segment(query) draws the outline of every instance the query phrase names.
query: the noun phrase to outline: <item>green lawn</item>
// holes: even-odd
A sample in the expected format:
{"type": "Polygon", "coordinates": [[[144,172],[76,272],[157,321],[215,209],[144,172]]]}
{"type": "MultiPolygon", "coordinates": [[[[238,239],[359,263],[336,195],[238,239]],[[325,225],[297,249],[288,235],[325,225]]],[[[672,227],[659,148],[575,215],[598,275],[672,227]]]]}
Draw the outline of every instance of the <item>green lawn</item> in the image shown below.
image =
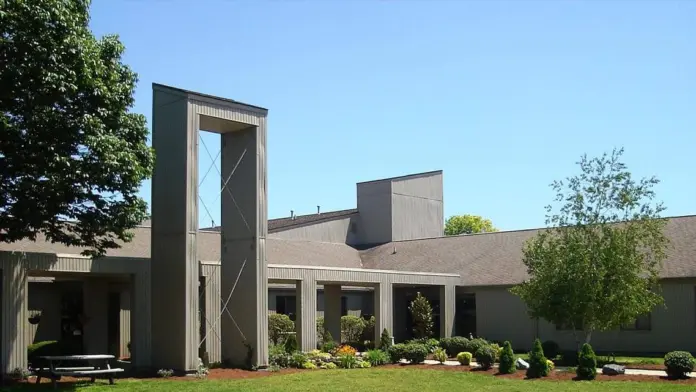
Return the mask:
{"type": "MultiPolygon", "coordinates": [[[[420,392],[433,391],[518,391],[522,392],[605,391],[694,391],[694,385],[681,385],[653,382],[639,383],[622,381],[610,382],[566,382],[507,380],[488,375],[483,375],[461,372],[406,368],[402,369],[368,369],[313,371],[243,380],[224,380],[178,381],[152,380],[148,381],[120,380],[112,387],[102,381],[94,385],[89,384],[76,386],[66,389],[88,392],[146,391],[150,392],[239,391],[252,392],[339,391],[337,390],[420,392]]],[[[44,391],[52,390],[50,384],[38,385],[25,385],[13,388],[13,391],[44,391]]]]}

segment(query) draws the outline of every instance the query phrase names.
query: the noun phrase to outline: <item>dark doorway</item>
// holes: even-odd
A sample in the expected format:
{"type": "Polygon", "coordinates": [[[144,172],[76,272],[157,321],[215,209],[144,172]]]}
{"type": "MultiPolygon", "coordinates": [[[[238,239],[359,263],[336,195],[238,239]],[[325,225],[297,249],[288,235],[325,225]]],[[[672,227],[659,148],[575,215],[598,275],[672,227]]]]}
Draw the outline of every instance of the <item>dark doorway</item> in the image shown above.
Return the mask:
{"type": "Polygon", "coordinates": [[[295,321],[296,314],[296,296],[276,296],[276,313],[288,315],[291,320],[295,321]]]}
{"type": "Polygon", "coordinates": [[[116,356],[118,358],[120,354],[120,293],[116,292],[110,292],[108,295],[107,324],[108,344],[109,354],[116,356]]]}
{"type": "Polygon", "coordinates": [[[81,289],[73,289],[63,292],[61,298],[61,341],[66,349],[71,352],[66,354],[83,354],[84,347],[83,340],[83,327],[82,323],[83,311],[83,293],[81,289]]]}
{"type": "Polygon", "coordinates": [[[474,293],[465,293],[467,294],[457,295],[456,302],[456,313],[455,328],[457,336],[463,336],[468,338],[470,335],[477,336],[476,321],[476,299],[474,293]]]}

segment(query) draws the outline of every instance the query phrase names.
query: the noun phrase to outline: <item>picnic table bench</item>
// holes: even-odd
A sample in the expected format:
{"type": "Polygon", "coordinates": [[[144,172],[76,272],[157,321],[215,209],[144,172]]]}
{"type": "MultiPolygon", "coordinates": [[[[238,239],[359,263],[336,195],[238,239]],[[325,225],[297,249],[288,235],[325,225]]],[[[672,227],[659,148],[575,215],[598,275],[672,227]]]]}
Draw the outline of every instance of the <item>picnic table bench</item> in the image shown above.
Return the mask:
{"type": "Polygon", "coordinates": [[[36,384],[40,383],[42,377],[47,377],[51,379],[54,388],[57,388],[57,382],[62,376],[77,377],[89,377],[93,383],[97,376],[107,376],[110,385],[114,385],[114,374],[125,371],[121,368],[111,368],[109,361],[116,358],[112,355],[66,355],[64,356],[44,356],[40,358],[48,362],[48,368],[43,368],[37,369],[37,377],[36,384]],[[94,366],[70,367],[60,367],[60,363],[66,361],[70,362],[81,361],[87,361],[98,364],[94,366]]]}

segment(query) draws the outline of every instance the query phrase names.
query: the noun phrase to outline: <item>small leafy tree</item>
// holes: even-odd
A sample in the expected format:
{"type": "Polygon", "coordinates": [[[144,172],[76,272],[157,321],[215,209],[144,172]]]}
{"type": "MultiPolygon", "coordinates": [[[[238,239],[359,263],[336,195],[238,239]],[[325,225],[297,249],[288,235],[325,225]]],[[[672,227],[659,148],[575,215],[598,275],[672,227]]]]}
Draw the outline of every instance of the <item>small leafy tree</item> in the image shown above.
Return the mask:
{"type": "Polygon", "coordinates": [[[379,349],[387,351],[392,344],[391,337],[388,330],[384,328],[381,334],[380,338],[380,342],[379,349]]]}
{"type": "Polygon", "coordinates": [[[147,204],[138,194],[141,183],[152,175],[154,152],[147,144],[148,131],[145,116],[131,112],[138,77],[122,60],[124,48],[117,35],[107,35],[98,39],[90,32],[89,0],[5,0],[0,8],[0,146],[0,242],[10,243],[24,239],[35,240],[41,234],[49,241],[84,248],[83,254],[98,257],[132,239],[131,229],[147,218],[147,204]]]}
{"type": "Polygon", "coordinates": [[[286,315],[282,314],[269,314],[268,319],[268,327],[269,339],[272,344],[276,344],[280,343],[286,335],[290,333],[295,330],[295,325],[293,321],[286,315]]]}
{"type": "Polygon", "coordinates": [[[445,235],[452,236],[450,235],[470,234],[492,232],[498,231],[493,225],[490,220],[476,215],[468,215],[457,215],[449,217],[445,223],[445,235]]]}
{"type": "Polygon", "coordinates": [[[432,334],[433,331],[432,308],[428,300],[418,292],[416,298],[411,303],[409,307],[412,316],[414,337],[417,339],[429,338],[432,334]]]}
{"type": "Polygon", "coordinates": [[[596,356],[590,344],[584,343],[579,353],[578,358],[578,365],[576,370],[576,374],[579,379],[588,380],[594,380],[596,377],[596,371],[597,365],[596,356]]]}
{"type": "Polygon", "coordinates": [[[533,346],[532,350],[529,355],[529,367],[526,372],[526,376],[531,379],[535,378],[539,378],[548,376],[550,370],[549,365],[543,351],[542,345],[540,340],[536,339],[533,346]]]}
{"type": "Polygon", "coordinates": [[[581,171],[579,175],[551,184],[557,195],[556,200],[561,203],[560,209],[553,214],[553,207],[547,207],[547,224],[550,228],[540,232],[526,243],[523,253],[523,261],[530,275],[530,279],[510,290],[525,302],[532,317],[540,317],[552,323],[572,330],[579,347],[581,340],[578,333],[582,333],[584,342],[589,342],[593,331],[614,330],[625,324],[634,322],[638,316],[647,314],[664,300],[656,290],[660,263],[665,258],[668,241],[663,231],[666,221],[659,216],[664,209],[661,203],[651,203],[655,195],[653,188],[659,181],[654,177],[635,181],[620,159],[623,149],[592,159],[583,156],[579,163],[581,171]]]}
{"type": "Polygon", "coordinates": [[[500,356],[499,365],[499,369],[500,373],[505,374],[511,374],[515,373],[516,369],[514,353],[510,342],[506,341],[501,352],[500,356]]]}
{"type": "Polygon", "coordinates": [[[360,317],[351,315],[345,315],[347,316],[342,316],[340,321],[342,334],[344,335],[342,338],[342,343],[350,343],[354,344],[360,342],[363,332],[366,326],[366,323],[364,319],[360,317]]]}
{"type": "Polygon", "coordinates": [[[284,342],[284,348],[287,354],[292,354],[299,350],[298,349],[298,344],[295,334],[290,334],[292,335],[288,335],[284,342]]]}

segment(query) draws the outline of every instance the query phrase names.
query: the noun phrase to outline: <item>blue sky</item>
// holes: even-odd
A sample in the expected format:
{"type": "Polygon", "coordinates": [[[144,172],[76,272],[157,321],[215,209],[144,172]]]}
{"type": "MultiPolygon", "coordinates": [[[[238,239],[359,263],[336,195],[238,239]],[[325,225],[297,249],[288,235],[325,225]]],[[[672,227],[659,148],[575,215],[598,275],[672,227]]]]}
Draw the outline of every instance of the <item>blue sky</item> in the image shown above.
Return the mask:
{"type": "MultiPolygon", "coordinates": [[[[582,154],[597,155],[623,145],[627,166],[637,176],[657,175],[662,181],[656,192],[667,207],[666,215],[696,214],[696,49],[696,1],[366,1],[230,1],[96,0],[92,7],[92,28],[96,34],[118,33],[126,46],[125,60],[140,76],[134,110],[151,117],[151,83],[156,82],[234,99],[269,108],[268,153],[269,217],[315,212],[318,204],[325,211],[355,207],[355,182],[439,169],[444,170],[445,215],[468,213],[483,215],[505,230],[544,226],[544,206],[553,200],[550,182],[577,173],[576,161],[582,154]]],[[[216,201],[220,178],[214,170],[200,189],[207,204],[216,201]]],[[[203,173],[211,161],[203,150],[200,165],[203,173]]],[[[204,139],[215,155],[219,146],[212,137],[204,139]]],[[[150,185],[146,182],[141,193],[150,201],[150,185]]],[[[219,223],[219,206],[210,206],[214,218],[219,223]]],[[[211,221],[201,208],[201,225],[211,221]]]]}

